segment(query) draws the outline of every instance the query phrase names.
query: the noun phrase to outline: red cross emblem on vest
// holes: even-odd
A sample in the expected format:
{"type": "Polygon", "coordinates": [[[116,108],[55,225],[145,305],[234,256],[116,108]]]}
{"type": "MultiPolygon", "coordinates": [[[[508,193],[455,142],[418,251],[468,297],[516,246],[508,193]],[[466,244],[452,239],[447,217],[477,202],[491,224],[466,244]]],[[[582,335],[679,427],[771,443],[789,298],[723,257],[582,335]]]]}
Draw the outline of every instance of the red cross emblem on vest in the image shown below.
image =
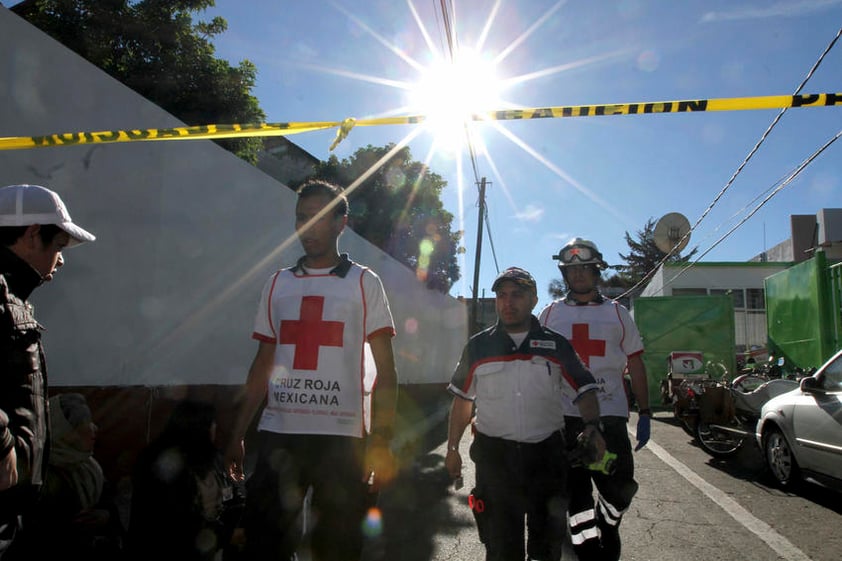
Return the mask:
{"type": "Polygon", "coordinates": [[[293,368],[299,370],[317,370],[319,350],[321,346],[343,347],[343,340],[344,322],[322,320],[324,304],[324,296],[306,296],[302,298],[300,310],[300,320],[281,320],[279,344],[290,344],[295,345],[293,368]]]}
{"type": "Polygon", "coordinates": [[[571,344],[586,366],[589,366],[589,360],[591,356],[605,356],[606,341],[598,339],[590,339],[589,334],[589,325],[582,323],[574,323],[572,326],[572,333],[571,344]]]}

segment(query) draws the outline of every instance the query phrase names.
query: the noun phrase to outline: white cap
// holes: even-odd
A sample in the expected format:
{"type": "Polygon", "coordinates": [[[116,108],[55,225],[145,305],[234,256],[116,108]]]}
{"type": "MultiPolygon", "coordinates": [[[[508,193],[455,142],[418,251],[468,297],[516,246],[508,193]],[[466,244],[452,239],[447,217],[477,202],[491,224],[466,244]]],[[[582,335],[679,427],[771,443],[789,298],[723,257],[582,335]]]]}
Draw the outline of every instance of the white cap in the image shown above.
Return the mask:
{"type": "Polygon", "coordinates": [[[69,234],[70,238],[67,248],[85,242],[96,240],[94,235],[73,223],[69,214],[63,202],[57,193],[41,186],[40,185],[13,185],[0,188],[0,226],[21,226],[54,224],[69,234]]]}

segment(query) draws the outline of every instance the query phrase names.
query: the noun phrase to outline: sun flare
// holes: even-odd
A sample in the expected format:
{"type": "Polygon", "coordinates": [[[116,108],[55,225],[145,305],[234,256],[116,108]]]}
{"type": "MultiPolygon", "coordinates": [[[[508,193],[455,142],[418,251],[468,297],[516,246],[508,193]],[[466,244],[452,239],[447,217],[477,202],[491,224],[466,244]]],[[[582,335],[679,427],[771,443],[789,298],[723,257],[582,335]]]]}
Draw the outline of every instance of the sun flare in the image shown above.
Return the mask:
{"type": "Polygon", "coordinates": [[[501,108],[500,96],[502,89],[502,82],[498,79],[494,62],[471,50],[463,49],[456,53],[452,61],[442,59],[423,70],[419,80],[410,91],[408,105],[411,112],[425,116],[424,127],[433,137],[437,150],[451,152],[458,151],[464,144],[466,136],[466,124],[471,124],[473,115],[501,108]]]}

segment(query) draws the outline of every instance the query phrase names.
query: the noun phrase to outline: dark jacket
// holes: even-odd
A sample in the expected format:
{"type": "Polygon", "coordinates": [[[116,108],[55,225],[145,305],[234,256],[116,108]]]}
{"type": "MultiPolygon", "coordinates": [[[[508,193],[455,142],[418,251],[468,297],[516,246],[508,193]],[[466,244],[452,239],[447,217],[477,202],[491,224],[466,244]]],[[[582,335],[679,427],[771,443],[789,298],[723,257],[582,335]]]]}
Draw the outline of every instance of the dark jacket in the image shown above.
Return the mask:
{"type": "Polygon", "coordinates": [[[23,505],[28,504],[43,481],[47,463],[48,433],[47,377],[45,359],[41,342],[41,327],[35,319],[32,306],[27,300],[31,293],[43,281],[37,271],[6,247],[0,246],[0,457],[5,457],[15,446],[17,455],[18,485],[0,493],[0,515],[22,512],[23,505]]]}
{"type": "Polygon", "coordinates": [[[222,515],[225,481],[221,460],[211,437],[211,428],[216,413],[211,405],[185,400],[177,405],[162,433],[141,452],[134,466],[132,477],[132,495],[127,538],[130,558],[139,561],[211,561],[229,538],[222,524],[222,515]],[[163,550],[161,544],[168,544],[163,550]]]}

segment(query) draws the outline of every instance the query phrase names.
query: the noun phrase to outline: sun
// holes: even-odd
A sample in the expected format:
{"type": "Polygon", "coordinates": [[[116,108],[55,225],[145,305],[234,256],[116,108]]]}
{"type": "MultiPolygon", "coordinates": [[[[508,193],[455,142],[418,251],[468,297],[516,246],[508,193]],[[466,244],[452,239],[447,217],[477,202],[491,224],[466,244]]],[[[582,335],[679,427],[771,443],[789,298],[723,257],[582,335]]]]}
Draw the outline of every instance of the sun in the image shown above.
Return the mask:
{"type": "Polygon", "coordinates": [[[410,88],[408,96],[408,108],[412,113],[424,116],[424,129],[433,136],[436,151],[458,152],[465,143],[467,126],[473,128],[473,115],[501,108],[502,82],[498,79],[494,62],[471,49],[461,49],[454,54],[452,60],[439,59],[422,71],[419,80],[410,88]]]}

